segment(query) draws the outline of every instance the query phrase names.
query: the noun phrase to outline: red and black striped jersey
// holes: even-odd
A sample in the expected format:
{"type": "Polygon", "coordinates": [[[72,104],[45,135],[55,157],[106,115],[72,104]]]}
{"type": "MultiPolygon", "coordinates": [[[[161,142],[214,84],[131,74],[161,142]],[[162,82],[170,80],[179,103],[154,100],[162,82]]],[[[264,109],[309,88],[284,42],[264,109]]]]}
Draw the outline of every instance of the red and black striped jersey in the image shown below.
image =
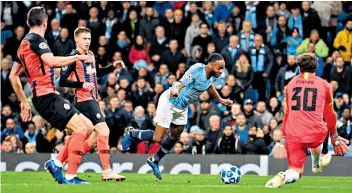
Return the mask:
{"type": "Polygon", "coordinates": [[[52,68],[41,59],[41,55],[47,53],[52,53],[45,39],[39,35],[35,33],[30,33],[25,36],[20,45],[17,51],[17,55],[15,61],[22,65],[25,69],[25,71],[29,79],[29,82],[31,86],[32,92],[32,96],[35,97],[41,96],[53,93],[56,93],[55,85],[54,80],[54,68],[52,68]]]}

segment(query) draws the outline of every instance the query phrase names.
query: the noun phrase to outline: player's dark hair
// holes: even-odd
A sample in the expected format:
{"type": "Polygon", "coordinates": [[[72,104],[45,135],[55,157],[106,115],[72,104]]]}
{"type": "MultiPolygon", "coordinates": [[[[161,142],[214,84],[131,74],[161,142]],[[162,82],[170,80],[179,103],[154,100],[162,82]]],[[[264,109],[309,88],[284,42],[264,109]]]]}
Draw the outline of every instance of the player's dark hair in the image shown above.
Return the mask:
{"type": "Polygon", "coordinates": [[[42,7],[37,6],[30,9],[27,15],[27,19],[28,21],[29,27],[40,26],[44,21],[48,19],[48,15],[46,13],[45,9],[42,7]]]}
{"type": "Polygon", "coordinates": [[[91,30],[89,28],[85,27],[80,27],[76,28],[74,32],[74,36],[77,37],[82,33],[91,33],[91,30]]]}
{"type": "Polygon", "coordinates": [[[297,58],[297,64],[300,68],[300,71],[303,72],[315,72],[317,68],[318,64],[317,57],[313,54],[309,53],[305,53],[301,55],[297,58]]]}
{"type": "Polygon", "coordinates": [[[208,63],[210,63],[221,60],[224,60],[223,56],[217,53],[215,53],[211,54],[208,58],[208,63]]]}

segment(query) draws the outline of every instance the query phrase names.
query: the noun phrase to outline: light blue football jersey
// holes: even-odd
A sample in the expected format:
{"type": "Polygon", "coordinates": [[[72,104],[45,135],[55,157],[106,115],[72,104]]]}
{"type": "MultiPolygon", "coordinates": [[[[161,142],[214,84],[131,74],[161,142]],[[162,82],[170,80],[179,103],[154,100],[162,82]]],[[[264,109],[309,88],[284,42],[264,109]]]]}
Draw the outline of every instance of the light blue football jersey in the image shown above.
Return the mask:
{"type": "Polygon", "coordinates": [[[197,63],[193,65],[188,69],[180,80],[185,86],[180,92],[178,97],[169,99],[172,104],[177,108],[180,109],[184,109],[188,108],[188,106],[196,101],[202,93],[208,89],[211,84],[215,82],[216,78],[212,76],[208,80],[206,76],[205,67],[206,65],[199,63],[197,63]]]}

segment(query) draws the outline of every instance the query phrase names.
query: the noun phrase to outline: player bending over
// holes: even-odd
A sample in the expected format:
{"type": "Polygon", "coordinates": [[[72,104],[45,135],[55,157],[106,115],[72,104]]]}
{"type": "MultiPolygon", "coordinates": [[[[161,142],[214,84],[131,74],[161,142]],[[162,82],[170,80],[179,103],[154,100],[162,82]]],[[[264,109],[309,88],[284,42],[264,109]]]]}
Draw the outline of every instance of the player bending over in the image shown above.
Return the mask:
{"type": "MultiPolygon", "coordinates": [[[[102,167],[102,180],[105,181],[110,180],[121,181],[125,180],[125,177],[113,172],[110,165],[110,148],[108,144],[109,129],[101,112],[97,101],[99,97],[97,85],[97,79],[114,70],[116,66],[123,67],[123,62],[116,62],[112,65],[104,68],[99,68],[99,65],[96,65],[94,59],[92,63],[86,63],[82,61],[77,61],[69,66],[62,67],[61,71],[61,75],[59,83],[60,87],[67,87],[76,88],[75,93],[76,93],[75,100],[75,107],[92,122],[91,127],[94,127],[95,129],[87,140],[84,145],[84,154],[89,152],[97,145],[99,155],[102,167]],[[68,80],[69,75],[72,80],[68,80]]],[[[76,45],[76,50],[73,50],[70,55],[88,55],[91,42],[91,30],[85,27],[80,27],[75,30],[74,34],[76,45]]],[[[54,178],[59,181],[62,177],[62,166],[66,161],[68,157],[68,147],[70,143],[70,138],[55,159],[49,160],[46,164],[47,168],[59,170],[55,173],[52,173],[54,178]]]]}
{"type": "Polygon", "coordinates": [[[195,64],[188,69],[180,81],[173,84],[172,88],[163,92],[159,99],[156,115],[154,120],[157,124],[154,132],[153,130],[139,130],[128,127],[124,139],[123,137],[122,146],[124,151],[128,150],[131,144],[132,140],[140,140],[152,142],[161,143],[161,147],[156,154],[148,158],[147,162],[153,170],[154,174],[157,178],[157,180],[163,180],[159,168],[159,162],[172,148],[179,138],[187,122],[187,113],[189,105],[195,102],[203,92],[207,90],[221,103],[225,105],[232,105],[233,101],[221,98],[212,83],[222,74],[225,64],[223,57],[219,54],[216,53],[209,56],[207,65],[199,63],[195,64]]]}
{"type": "MultiPolygon", "coordinates": [[[[95,57],[91,55],[76,55],[65,57],[54,57],[47,44],[47,41],[43,38],[47,27],[47,15],[45,9],[41,7],[34,7],[28,12],[27,19],[27,25],[31,28],[29,32],[22,41],[18,49],[14,65],[10,75],[10,80],[16,94],[21,102],[21,117],[24,122],[31,120],[31,110],[22,88],[19,76],[25,70],[31,85],[32,101],[34,106],[38,113],[54,127],[61,131],[67,128],[73,131],[71,138],[71,142],[68,147],[67,151],[68,157],[68,168],[66,178],[60,179],[59,183],[66,184],[89,184],[76,176],[77,170],[82,158],[87,133],[92,132],[93,128],[88,126],[92,124],[88,119],[56,93],[54,78],[54,68],[62,67],[71,64],[76,61],[84,61],[87,63],[91,63],[95,57]]],[[[49,172],[56,173],[55,169],[49,172]]]]}
{"type": "Polygon", "coordinates": [[[348,145],[348,140],[341,138],[338,134],[336,128],[336,114],[333,108],[333,92],[329,83],[314,75],[317,68],[317,58],[311,54],[303,54],[298,57],[297,62],[300,70],[300,74],[292,79],[287,86],[285,93],[285,99],[286,105],[283,123],[283,138],[282,142],[286,148],[288,156],[288,165],[289,169],[284,172],[280,172],[273,178],[266,183],[265,187],[270,188],[278,188],[287,183],[292,183],[300,179],[303,174],[304,165],[306,158],[306,153],[308,148],[310,149],[312,162],[312,169],[313,173],[321,173],[324,166],[325,167],[331,162],[331,154],[327,154],[320,158],[324,140],[328,132],[330,133],[331,143],[334,147],[335,155],[343,155],[349,151],[348,145]]]}

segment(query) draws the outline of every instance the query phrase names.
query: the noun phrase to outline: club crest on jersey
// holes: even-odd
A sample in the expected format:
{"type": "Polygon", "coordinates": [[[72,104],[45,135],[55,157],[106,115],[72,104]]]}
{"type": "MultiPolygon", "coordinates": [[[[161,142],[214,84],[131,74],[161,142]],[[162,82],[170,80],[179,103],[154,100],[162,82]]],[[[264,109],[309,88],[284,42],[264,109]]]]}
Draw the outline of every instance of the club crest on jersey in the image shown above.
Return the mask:
{"type": "Polygon", "coordinates": [[[101,114],[99,113],[96,114],[97,119],[100,119],[101,118],[101,114]]]}
{"type": "Polygon", "coordinates": [[[39,45],[39,48],[42,49],[47,49],[48,47],[47,43],[43,42],[42,41],[39,45]]]}
{"type": "Polygon", "coordinates": [[[192,80],[192,75],[191,74],[187,74],[186,77],[187,80],[192,80]]]}
{"type": "Polygon", "coordinates": [[[63,71],[67,71],[68,67],[69,66],[64,66],[64,68],[63,66],[61,70],[63,71]]]}
{"type": "Polygon", "coordinates": [[[67,111],[68,110],[70,109],[70,105],[66,103],[65,102],[64,107],[67,111]]]}

